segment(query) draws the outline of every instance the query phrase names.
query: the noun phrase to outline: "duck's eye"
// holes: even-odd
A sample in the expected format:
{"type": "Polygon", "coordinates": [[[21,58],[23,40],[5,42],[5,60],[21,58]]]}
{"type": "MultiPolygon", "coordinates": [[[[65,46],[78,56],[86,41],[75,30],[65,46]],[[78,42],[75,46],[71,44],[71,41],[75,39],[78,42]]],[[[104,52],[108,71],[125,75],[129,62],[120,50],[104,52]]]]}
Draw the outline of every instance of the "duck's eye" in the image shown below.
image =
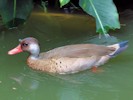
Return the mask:
{"type": "Polygon", "coordinates": [[[23,43],[23,44],[21,45],[25,47],[29,45],[27,43],[23,43]]]}

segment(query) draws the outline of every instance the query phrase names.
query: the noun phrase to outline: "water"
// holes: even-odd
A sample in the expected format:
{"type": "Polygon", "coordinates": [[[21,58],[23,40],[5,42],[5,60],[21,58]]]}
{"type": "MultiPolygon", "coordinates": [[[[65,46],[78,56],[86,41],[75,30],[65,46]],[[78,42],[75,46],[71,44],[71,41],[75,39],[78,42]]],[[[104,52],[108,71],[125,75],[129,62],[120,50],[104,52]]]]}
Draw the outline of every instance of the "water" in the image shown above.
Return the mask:
{"type": "MultiPolygon", "coordinates": [[[[129,18],[125,16],[121,18],[121,22],[127,26],[122,26],[121,30],[111,31],[110,34],[118,38],[113,38],[114,41],[107,42],[103,40],[98,40],[97,36],[95,32],[95,27],[94,20],[87,16],[67,15],[60,14],[56,14],[52,13],[47,15],[43,13],[38,13],[34,12],[30,17],[26,24],[23,26],[21,26],[17,29],[1,31],[0,36],[0,93],[0,99],[3,100],[128,100],[133,100],[133,94],[132,96],[133,88],[133,77],[132,79],[133,71],[132,62],[133,56],[132,52],[133,46],[132,41],[133,43],[133,21],[132,17],[129,18]],[[76,74],[68,75],[56,75],[39,72],[31,69],[26,65],[26,59],[28,55],[27,53],[22,53],[17,55],[11,56],[7,55],[7,51],[18,45],[18,39],[28,37],[30,36],[36,37],[40,42],[41,47],[41,51],[46,51],[51,49],[57,47],[68,44],[85,43],[110,44],[113,42],[125,40],[129,40],[129,46],[127,50],[118,56],[112,59],[104,65],[99,68],[104,72],[94,73],[89,70],[84,71],[76,74]]],[[[133,14],[129,14],[132,16],[133,14]]]]}

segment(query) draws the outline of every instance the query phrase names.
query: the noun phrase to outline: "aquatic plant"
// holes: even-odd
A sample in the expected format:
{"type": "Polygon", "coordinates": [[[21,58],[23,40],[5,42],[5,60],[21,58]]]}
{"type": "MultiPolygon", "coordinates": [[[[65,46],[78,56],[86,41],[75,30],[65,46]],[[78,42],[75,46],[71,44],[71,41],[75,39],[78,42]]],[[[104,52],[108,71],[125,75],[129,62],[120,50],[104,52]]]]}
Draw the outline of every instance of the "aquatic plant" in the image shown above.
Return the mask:
{"type": "MultiPolygon", "coordinates": [[[[113,29],[120,28],[119,18],[117,10],[114,3],[113,4],[113,0],[79,0],[79,5],[83,10],[84,11],[88,14],[94,17],[96,21],[96,32],[101,33],[102,33],[106,36],[108,36],[108,33],[109,29],[113,29]]],[[[26,19],[27,19],[31,12],[34,5],[33,2],[33,0],[0,0],[0,14],[2,17],[3,23],[9,28],[15,27],[19,25],[20,24],[24,23],[26,19]]],[[[59,0],[59,1],[60,3],[60,7],[62,7],[67,4],[69,3],[73,4],[69,1],[71,0],[59,0]]],[[[41,5],[43,6],[44,12],[47,12],[47,6],[46,8],[47,2],[45,0],[41,0],[41,5]]],[[[57,2],[58,0],[54,0],[57,2]]]]}
{"type": "Polygon", "coordinates": [[[3,24],[7,27],[9,28],[16,27],[20,24],[24,23],[26,19],[27,19],[31,12],[33,7],[33,0],[0,0],[0,14],[2,18],[3,24]]]}
{"type": "MultiPolygon", "coordinates": [[[[96,22],[96,30],[98,33],[102,33],[106,36],[108,36],[107,34],[109,30],[109,29],[113,29],[113,30],[117,28],[120,29],[120,26],[118,13],[116,8],[115,5],[112,0],[79,0],[79,4],[80,6],[86,13],[91,15],[95,18],[96,22]]],[[[65,5],[71,1],[69,0],[59,0],[60,2],[61,7],[65,5]]]]}

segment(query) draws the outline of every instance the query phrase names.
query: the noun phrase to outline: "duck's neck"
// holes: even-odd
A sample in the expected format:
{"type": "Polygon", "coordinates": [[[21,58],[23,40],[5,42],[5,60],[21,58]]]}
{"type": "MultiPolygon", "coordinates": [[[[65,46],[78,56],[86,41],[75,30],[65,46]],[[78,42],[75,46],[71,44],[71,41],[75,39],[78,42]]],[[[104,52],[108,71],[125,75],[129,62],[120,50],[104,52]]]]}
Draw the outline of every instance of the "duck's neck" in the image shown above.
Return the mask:
{"type": "Polygon", "coordinates": [[[38,59],[39,57],[39,53],[34,53],[36,54],[31,54],[30,57],[32,59],[38,59]]]}
{"type": "Polygon", "coordinates": [[[40,50],[39,45],[34,44],[30,45],[30,55],[31,53],[30,58],[35,59],[39,58],[39,56],[40,50]]]}

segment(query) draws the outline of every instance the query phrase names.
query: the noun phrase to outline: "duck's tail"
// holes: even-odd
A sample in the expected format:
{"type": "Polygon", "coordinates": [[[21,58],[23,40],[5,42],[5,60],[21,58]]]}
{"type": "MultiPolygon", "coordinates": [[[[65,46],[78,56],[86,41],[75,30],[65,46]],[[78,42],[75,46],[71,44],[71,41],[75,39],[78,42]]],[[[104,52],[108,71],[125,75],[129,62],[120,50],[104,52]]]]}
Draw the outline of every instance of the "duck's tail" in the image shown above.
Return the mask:
{"type": "Polygon", "coordinates": [[[114,57],[123,51],[128,47],[128,41],[124,41],[120,42],[116,44],[107,46],[109,47],[113,47],[117,49],[116,50],[110,54],[109,55],[109,56],[114,57]]]}

